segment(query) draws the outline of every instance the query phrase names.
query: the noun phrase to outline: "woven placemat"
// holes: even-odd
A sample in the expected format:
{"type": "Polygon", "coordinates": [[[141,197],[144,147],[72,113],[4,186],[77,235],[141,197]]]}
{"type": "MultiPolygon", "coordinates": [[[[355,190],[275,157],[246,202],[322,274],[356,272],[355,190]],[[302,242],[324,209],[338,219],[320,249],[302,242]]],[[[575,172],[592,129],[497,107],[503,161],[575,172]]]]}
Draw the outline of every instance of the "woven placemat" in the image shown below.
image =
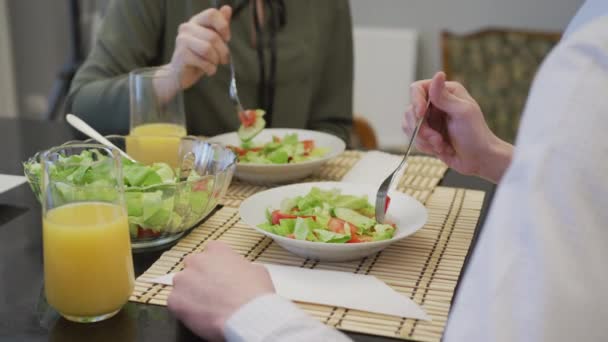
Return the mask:
{"type": "MultiPolygon", "coordinates": [[[[410,156],[408,159],[408,166],[398,184],[397,189],[408,194],[424,203],[441,180],[447,170],[447,166],[442,162],[436,158],[425,156],[410,156]]],[[[363,156],[365,152],[355,151],[347,151],[339,156],[327,162],[318,172],[303,180],[303,182],[322,181],[340,181],[344,176],[355,164],[363,156]]],[[[271,186],[255,185],[240,182],[235,179],[220,204],[226,206],[239,207],[243,200],[256,193],[269,188],[271,186]]]]}
{"type": "Polygon", "coordinates": [[[268,238],[258,233],[241,222],[237,208],[225,206],[218,211],[167,252],[142,275],[137,279],[134,292],[130,299],[135,302],[164,305],[172,287],[144,282],[161,275],[182,270],[184,257],[191,253],[202,251],[209,240],[221,240],[251,261],[319,269],[325,269],[374,275],[396,290],[409,297],[422,307],[433,319],[429,322],[370,313],[336,307],[303,303],[298,303],[303,310],[324,323],[342,330],[405,339],[424,341],[439,341],[443,333],[455,287],[475,230],[485,193],[471,190],[437,187],[425,203],[430,215],[427,224],[415,234],[390,246],[383,251],[359,261],[343,263],[328,263],[300,258],[284,250],[268,238]]]}

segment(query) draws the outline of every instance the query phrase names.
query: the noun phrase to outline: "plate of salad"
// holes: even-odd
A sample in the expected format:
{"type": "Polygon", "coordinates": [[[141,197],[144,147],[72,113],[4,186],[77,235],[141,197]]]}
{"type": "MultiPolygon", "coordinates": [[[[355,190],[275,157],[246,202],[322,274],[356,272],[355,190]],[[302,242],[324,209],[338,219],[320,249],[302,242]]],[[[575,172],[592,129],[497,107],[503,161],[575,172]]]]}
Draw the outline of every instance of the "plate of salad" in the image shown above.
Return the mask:
{"type": "Polygon", "coordinates": [[[339,138],[330,134],[310,130],[298,129],[269,128],[260,130],[255,136],[245,135],[250,140],[242,140],[243,135],[238,132],[227,133],[210,138],[209,141],[219,143],[232,149],[239,156],[235,176],[245,181],[255,183],[284,183],[304,178],[316,171],[326,162],[342,153],[345,149],[345,143],[339,138]]]}
{"type": "MultiPolygon", "coordinates": [[[[125,198],[129,221],[132,248],[136,250],[165,245],[179,238],[187,230],[200,221],[212,211],[226,191],[235,168],[235,155],[228,149],[216,144],[208,144],[195,137],[183,137],[179,146],[187,154],[191,152],[205,162],[186,171],[175,169],[164,163],[155,163],[149,166],[122,158],[122,170],[125,187],[125,198]]],[[[72,186],[64,186],[65,192],[58,188],[58,195],[66,199],[87,200],[87,191],[95,191],[95,184],[104,180],[104,171],[96,166],[105,164],[92,163],[92,150],[85,150],[80,155],[72,156],[60,167],[51,171],[57,173],[56,179],[65,178],[64,184],[76,185],[87,190],[75,192],[72,186]]],[[[39,200],[41,195],[41,166],[39,162],[40,152],[24,163],[24,172],[33,191],[39,200]]],[[[121,148],[125,146],[125,136],[107,136],[110,141],[121,148]]]]}
{"type": "Polygon", "coordinates": [[[346,261],[359,259],[371,255],[412,234],[422,227],[427,222],[427,211],[421,203],[406,194],[394,191],[389,194],[390,200],[385,222],[376,222],[374,217],[375,209],[370,199],[374,199],[377,189],[371,185],[334,182],[320,182],[316,183],[303,183],[279,187],[255,194],[244,201],[240,207],[240,214],[243,221],[257,231],[271,238],[282,247],[298,256],[325,261],[346,261]]]}
{"type": "Polygon", "coordinates": [[[296,129],[265,129],[264,110],[256,110],[246,110],[238,114],[241,125],[237,131],[216,136],[209,139],[209,141],[220,143],[234,151],[238,158],[236,177],[248,182],[257,183],[283,183],[307,177],[322,166],[325,162],[345,151],[345,144],[341,139],[330,134],[310,130],[296,129]]]}

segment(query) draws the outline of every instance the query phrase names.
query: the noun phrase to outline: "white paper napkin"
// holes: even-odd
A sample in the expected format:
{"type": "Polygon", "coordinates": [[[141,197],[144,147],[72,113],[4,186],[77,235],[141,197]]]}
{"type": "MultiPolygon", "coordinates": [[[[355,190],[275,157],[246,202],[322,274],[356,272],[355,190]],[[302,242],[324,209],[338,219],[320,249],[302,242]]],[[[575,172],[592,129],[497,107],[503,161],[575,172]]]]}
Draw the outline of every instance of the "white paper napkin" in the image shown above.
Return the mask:
{"type": "MultiPolygon", "coordinates": [[[[307,269],[287,266],[271,265],[266,264],[276,290],[279,295],[285,298],[296,301],[334,306],[382,314],[425,320],[431,320],[424,310],[406,296],[400,294],[378,279],[373,276],[334,271],[307,269]]],[[[173,273],[144,281],[172,286],[173,273]]]]}
{"type": "Polygon", "coordinates": [[[26,182],[26,178],[22,176],[8,175],[4,174],[0,174],[0,194],[5,192],[9,190],[26,182]]]}
{"type": "MultiPolygon", "coordinates": [[[[394,155],[377,151],[372,151],[365,154],[342,179],[343,182],[366,184],[370,184],[379,187],[388,175],[395,170],[401,161],[403,156],[394,155]]],[[[401,169],[392,185],[391,189],[397,186],[397,179],[400,179],[407,166],[407,162],[406,165],[401,169]]]]}

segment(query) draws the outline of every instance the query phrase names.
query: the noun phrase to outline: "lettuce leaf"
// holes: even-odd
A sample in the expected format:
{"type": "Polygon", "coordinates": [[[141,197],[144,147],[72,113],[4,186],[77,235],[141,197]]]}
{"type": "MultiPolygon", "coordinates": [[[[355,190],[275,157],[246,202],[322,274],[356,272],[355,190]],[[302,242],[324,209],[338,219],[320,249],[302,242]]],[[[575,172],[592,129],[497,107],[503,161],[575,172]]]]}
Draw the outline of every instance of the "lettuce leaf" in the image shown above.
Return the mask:
{"type": "Polygon", "coordinates": [[[268,158],[272,163],[277,164],[285,164],[287,163],[289,158],[289,154],[284,150],[283,149],[279,149],[270,153],[268,156],[268,158]]]}
{"type": "Polygon", "coordinates": [[[163,184],[164,183],[175,183],[176,179],[176,175],[172,168],[167,164],[163,163],[154,163],[151,168],[160,178],[163,184]]]}
{"type": "Polygon", "coordinates": [[[290,213],[290,212],[293,208],[297,207],[300,197],[295,197],[291,198],[285,198],[285,199],[281,201],[280,207],[280,211],[283,213],[290,213]]]}
{"type": "Polygon", "coordinates": [[[347,209],[357,210],[365,208],[369,205],[369,202],[367,196],[340,195],[334,202],[334,206],[336,207],[349,208],[347,209]]]}
{"type": "Polygon", "coordinates": [[[162,201],[162,191],[154,191],[152,192],[146,192],[142,194],[142,201],[143,213],[142,218],[144,222],[146,221],[154,215],[161,209],[163,204],[162,201]]]}
{"type": "Polygon", "coordinates": [[[310,228],[305,220],[299,217],[298,217],[295,222],[294,235],[296,239],[301,240],[306,240],[307,236],[311,232],[310,228]]]}
{"type": "Polygon", "coordinates": [[[127,206],[128,216],[136,217],[143,216],[143,193],[139,192],[125,192],[125,198],[127,206]]]}
{"type": "Polygon", "coordinates": [[[268,232],[273,233],[275,232],[274,225],[270,224],[272,223],[264,222],[266,223],[259,224],[257,227],[268,232]]]}
{"type": "Polygon", "coordinates": [[[300,142],[299,141],[297,133],[292,133],[294,134],[286,134],[283,139],[283,143],[289,145],[296,145],[300,142]]]}
{"type": "MultiPolygon", "coordinates": [[[[351,239],[350,235],[335,233],[334,232],[322,229],[315,229],[314,231],[318,237],[319,241],[329,243],[345,243],[351,239]]],[[[349,232],[350,234],[350,230],[348,230],[349,232]]]]}
{"type": "Polygon", "coordinates": [[[305,218],[299,217],[295,219],[295,225],[293,233],[296,239],[301,240],[316,241],[318,240],[315,234],[313,234],[313,230],[320,228],[315,221],[311,218],[305,218]]]}
{"type": "Polygon", "coordinates": [[[143,165],[137,164],[132,164],[123,168],[123,173],[125,180],[127,186],[143,187],[162,183],[162,179],[151,167],[143,165]]]}
{"type": "Polygon", "coordinates": [[[374,230],[373,237],[374,241],[386,240],[390,239],[394,236],[395,230],[395,229],[392,225],[382,224],[377,224],[374,226],[374,230]]]}
{"type": "Polygon", "coordinates": [[[294,233],[296,223],[296,219],[281,219],[279,225],[275,225],[273,229],[274,229],[274,233],[281,236],[286,236],[294,233]]]}

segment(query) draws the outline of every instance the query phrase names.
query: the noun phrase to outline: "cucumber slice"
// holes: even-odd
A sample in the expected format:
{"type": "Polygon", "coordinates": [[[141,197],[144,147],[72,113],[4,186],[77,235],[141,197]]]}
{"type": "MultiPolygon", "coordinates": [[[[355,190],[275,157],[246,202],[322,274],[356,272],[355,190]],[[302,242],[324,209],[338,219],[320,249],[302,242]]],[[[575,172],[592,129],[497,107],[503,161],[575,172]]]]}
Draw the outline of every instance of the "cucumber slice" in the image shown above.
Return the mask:
{"type": "Polygon", "coordinates": [[[256,109],[256,116],[259,118],[263,117],[265,115],[265,111],[261,109],[256,109]]]}
{"type": "Polygon", "coordinates": [[[266,123],[264,119],[260,116],[258,116],[255,123],[249,127],[245,127],[241,125],[237,133],[242,142],[246,142],[252,139],[260,133],[265,127],[266,123]]]}
{"type": "Polygon", "coordinates": [[[375,220],[368,217],[364,216],[353,210],[346,208],[335,208],[334,211],[336,217],[350,223],[354,225],[358,228],[363,230],[367,230],[372,227],[376,224],[375,220]]]}

